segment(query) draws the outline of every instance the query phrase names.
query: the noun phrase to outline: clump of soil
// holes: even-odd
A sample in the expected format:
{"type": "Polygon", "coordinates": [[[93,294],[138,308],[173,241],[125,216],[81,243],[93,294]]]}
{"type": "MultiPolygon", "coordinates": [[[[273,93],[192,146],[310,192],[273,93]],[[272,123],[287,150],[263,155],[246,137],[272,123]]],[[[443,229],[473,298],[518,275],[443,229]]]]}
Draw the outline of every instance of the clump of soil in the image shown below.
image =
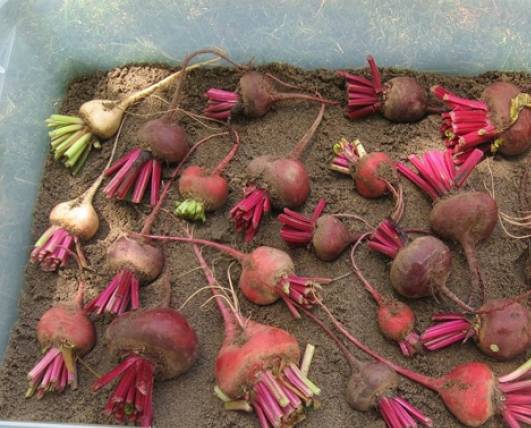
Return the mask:
{"type": "MultiPolygon", "coordinates": [[[[102,414],[107,393],[93,394],[89,388],[95,375],[80,365],[80,389],[60,395],[48,394],[41,400],[25,400],[26,376],[38,357],[39,349],[34,329],[41,314],[56,302],[70,300],[76,289],[74,263],[57,275],[43,272],[36,266],[28,263],[18,316],[0,373],[0,419],[104,424],[112,422],[102,414]]],[[[351,177],[340,176],[328,169],[332,145],[342,137],[360,138],[368,151],[384,150],[394,159],[404,159],[408,153],[442,147],[438,132],[439,116],[429,116],[415,124],[394,124],[376,115],[365,120],[352,122],[345,118],[341,107],[328,107],[321,125],[304,159],[312,181],[312,193],[302,210],[308,213],[322,196],[329,202],[328,212],[349,212],[364,215],[375,225],[392,210],[391,198],[369,201],[355,194],[351,177]]],[[[211,427],[256,426],[255,416],[226,412],[214,393],[213,363],[223,336],[221,320],[213,304],[200,309],[200,303],[209,297],[206,292],[184,307],[183,312],[197,332],[200,343],[199,362],[181,378],[156,384],[154,399],[156,424],[161,427],[180,426],[211,427]]],[[[312,122],[319,106],[314,103],[278,103],[271,112],[259,120],[236,119],[234,125],[241,134],[242,147],[226,172],[232,192],[225,208],[208,217],[207,222],[197,228],[198,236],[218,239],[245,250],[249,249],[240,236],[234,234],[228,221],[228,210],[241,196],[245,178],[244,169],[250,159],[263,154],[285,154],[312,122]]],[[[302,423],[302,427],[385,427],[377,413],[360,413],[350,410],[343,396],[350,369],[332,343],[309,322],[293,320],[282,302],[265,308],[254,306],[241,297],[242,312],[256,320],[286,328],[304,344],[310,342],[318,346],[310,377],[322,388],[322,406],[302,423]]],[[[348,277],[324,289],[325,300],[337,315],[357,336],[387,357],[427,374],[439,375],[459,363],[474,359],[486,361],[472,343],[405,361],[394,344],[385,340],[379,332],[372,302],[360,284],[348,277]]],[[[148,206],[134,208],[127,204],[106,200],[100,191],[94,202],[102,222],[99,232],[85,247],[87,256],[96,272],[86,274],[87,300],[101,290],[111,277],[104,265],[105,249],[122,230],[139,230],[148,206]]],[[[81,78],[71,84],[60,109],[63,114],[75,114],[80,104],[95,97],[112,99],[148,85],[170,73],[167,68],[155,66],[128,66],[81,78]]],[[[498,226],[492,237],[478,247],[478,256],[488,282],[488,298],[496,298],[518,294],[526,290],[523,279],[525,242],[507,238],[498,226]]],[[[33,238],[37,238],[47,227],[48,213],[55,204],[79,195],[99,173],[109,156],[111,144],[104,144],[102,150],[91,154],[88,164],[78,177],[71,177],[66,169],[49,157],[34,217],[33,238]]],[[[427,88],[437,83],[466,97],[477,98],[485,85],[501,78],[521,85],[530,80],[527,74],[493,72],[474,77],[449,76],[383,69],[383,81],[399,75],[414,75],[427,88]]],[[[165,246],[166,266],[171,270],[173,306],[178,306],[205,282],[200,270],[188,272],[197,263],[189,246],[173,244],[165,246]]],[[[270,65],[262,68],[313,93],[316,89],[326,98],[343,99],[343,83],[332,70],[306,71],[286,65],[270,65]]],[[[183,107],[193,112],[200,112],[205,102],[202,94],[210,87],[234,88],[239,80],[232,70],[216,68],[192,71],[186,84],[183,107]]],[[[493,163],[498,203],[508,212],[518,211],[518,181],[525,164],[524,157],[511,160],[500,158],[493,163]]],[[[165,108],[170,93],[159,93],[130,110],[127,115],[117,155],[121,155],[138,143],[137,132],[142,123],[165,108]]],[[[401,381],[402,392],[410,401],[433,419],[436,426],[459,426],[434,394],[406,381],[401,381]]],[[[348,253],[332,263],[318,262],[314,255],[304,249],[290,250],[299,274],[334,277],[349,270],[348,253]]],[[[427,228],[430,205],[428,199],[404,179],[406,200],[405,227],[427,228]]],[[[369,279],[383,291],[390,292],[388,264],[383,256],[363,250],[359,253],[358,262],[369,279]]],[[[467,296],[469,274],[461,248],[450,243],[455,258],[449,285],[457,294],[467,296]]],[[[194,163],[212,168],[224,155],[232,142],[227,139],[208,143],[193,158],[194,163]]],[[[279,236],[279,222],[267,218],[252,244],[286,248],[279,236]]],[[[419,327],[424,328],[430,323],[430,315],[435,311],[453,307],[427,299],[409,302],[417,315],[419,327]]],[[[82,360],[100,374],[113,367],[100,339],[95,349],[82,360]]],[[[141,290],[142,306],[156,306],[163,288],[160,280],[141,290]]],[[[482,190],[484,181],[490,181],[487,165],[483,162],[469,180],[467,187],[482,190]]],[[[163,212],[153,232],[166,234],[178,233],[175,221],[163,212]]],[[[193,141],[212,132],[189,118],[183,118],[186,129],[193,141]]],[[[209,260],[215,259],[218,278],[223,279],[228,261],[212,251],[204,250],[209,260]]],[[[524,361],[524,356],[510,364],[490,361],[497,373],[504,373],[524,361]]],[[[173,209],[178,196],[174,188],[166,208],[173,209]]],[[[98,338],[102,339],[105,322],[100,319],[97,323],[98,338]]],[[[500,426],[500,420],[492,420],[488,427],[500,426]]]]}

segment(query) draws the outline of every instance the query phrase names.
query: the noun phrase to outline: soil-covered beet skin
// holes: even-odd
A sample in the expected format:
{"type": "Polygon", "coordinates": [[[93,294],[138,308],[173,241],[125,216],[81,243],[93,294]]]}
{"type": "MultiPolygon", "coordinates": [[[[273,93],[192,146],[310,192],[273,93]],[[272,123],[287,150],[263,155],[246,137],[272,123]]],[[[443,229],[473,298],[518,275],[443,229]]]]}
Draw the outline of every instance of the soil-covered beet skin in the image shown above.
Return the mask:
{"type": "Polygon", "coordinates": [[[256,180],[264,185],[269,192],[272,206],[276,208],[281,209],[286,207],[292,209],[300,207],[307,199],[310,192],[310,180],[307,172],[302,162],[296,159],[283,158],[279,158],[269,155],[265,155],[254,159],[249,164],[247,170],[249,176],[252,180],[256,180]]]}
{"type": "Polygon", "coordinates": [[[531,339],[531,318],[527,307],[511,299],[496,299],[488,302],[479,309],[477,333],[476,339],[478,345],[483,352],[493,358],[503,361],[509,360],[523,353],[528,349],[531,339]]]}
{"type": "Polygon", "coordinates": [[[261,246],[252,251],[242,262],[242,272],[240,278],[239,285],[242,292],[250,301],[260,305],[266,305],[271,304],[278,300],[280,296],[277,290],[277,285],[282,276],[294,273],[295,270],[293,262],[289,255],[283,251],[271,247],[261,246]]]}
{"type": "Polygon", "coordinates": [[[164,117],[156,119],[146,122],[139,132],[139,136],[143,143],[149,146],[156,157],[170,163],[175,163],[181,161],[188,152],[189,148],[188,138],[183,127],[176,122],[173,122],[164,117]]]}
{"type": "Polygon", "coordinates": [[[75,305],[60,304],[53,307],[43,314],[38,323],[37,328],[37,335],[39,342],[44,349],[50,346],[60,347],[62,345],[68,345],[73,347],[78,355],[83,356],[92,349],[96,342],[96,334],[94,326],[82,308],[75,305]]]}
{"type": "Polygon", "coordinates": [[[116,318],[108,327],[105,334],[105,339],[111,354],[118,356],[130,353],[134,353],[142,356],[154,364],[156,376],[162,380],[176,377],[183,373],[191,367],[197,358],[197,336],[186,320],[179,312],[169,308],[155,308],[128,312],[116,318]]]}
{"type": "Polygon", "coordinates": [[[162,271],[164,263],[164,256],[162,250],[157,246],[144,242],[140,239],[136,239],[125,236],[120,236],[114,243],[110,245],[107,251],[107,262],[111,271],[116,272],[125,269],[130,271],[135,274],[140,281],[147,283],[151,282],[157,278],[162,271]]]}
{"type": "Polygon", "coordinates": [[[332,215],[323,215],[317,219],[312,240],[312,244],[317,257],[321,260],[326,261],[332,261],[336,259],[353,240],[353,235],[343,223],[339,219],[332,215]]]}
{"type": "Polygon", "coordinates": [[[215,372],[217,384],[225,394],[236,399],[243,396],[245,392],[251,389],[253,384],[257,381],[256,377],[259,373],[269,369],[279,369],[279,362],[298,364],[300,357],[300,349],[296,339],[290,334],[284,330],[247,320],[245,330],[235,330],[235,335],[227,335],[216,359],[215,372]]]}
{"type": "Polygon", "coordinates": [[[436,238],[431,236],[423,236],[415,239],[408,245],[399,250],[391,266],[390,275],[391,283],[394,289],[400,294],[409,298],[418,298],[433,295],[440,287],[445,285],[450,273],[451,263],[451,254],[449,249],[443,242],[436,238]]]}
{"type": "Polygon", "coordinates": [[[366,363],[362,366],[361,370],[353,372],[349,380],[346,390],[346,399],[349,405],[355,410],[364,412],[372,409],[377,408],[379,399],[387,393],[398,388],[399,378],[395,371],[380,362],[366,363]]]}
{"type": "Polygon", "coordinates": [[[417,122],[426,114],[427,106],[427,92],[413,77],[401,76],[389,80],[384,85],[382,113],[388,119],[394,122],[417,122]]]}
{"type": "Polygon", "coordinates": [[[191,198],[203,202],[206,211],[213,211],[222,207],[227,199],[229,191],[227,180],[219,175],[211,175],[206,169],[193,165],[184,170],[179,180],[179,193],[184,198],[191,198]]]}
{"type": "Polygon", "coordinates": [[[488,238],[496,225],[498,216],[497,217],[498,210],[496,202],[488,193],[482,192],[462,192],[455,195],[441,198],[435,204],[430,214],[430,224],[432,228],[436,233],[444,238],[451,239],[460,242],[464,248],[466,243],[473,244],[488,238]]]}
{"type": "Polygon", "coordinates": [[[361,157],[355,165],[353,173],[353,178],[355,181],[355,186],[358,193],[365,198],[379,198],[388,192],[388,187],[385,181],[392,182],[396,179],[393,163],[387,154],[382,152],[371,152],[361,157]]]}
{"type": "Polygon", "coordinates": [[[511,83],[503,82],[495,82],[487,87],[483,92],[482,98],[487,104],[490,112],[489,116],[495,127],[500,130],[506,129],[498,137],[502,142],[499,151],[505,155],[518,155],[524,153],[531,145],[531,109],[527,108],[523,108],[518,114],[518,118],[511,126],[510,108],[511,104],[511,100],[521,92],[519,88],[511,83]]]}

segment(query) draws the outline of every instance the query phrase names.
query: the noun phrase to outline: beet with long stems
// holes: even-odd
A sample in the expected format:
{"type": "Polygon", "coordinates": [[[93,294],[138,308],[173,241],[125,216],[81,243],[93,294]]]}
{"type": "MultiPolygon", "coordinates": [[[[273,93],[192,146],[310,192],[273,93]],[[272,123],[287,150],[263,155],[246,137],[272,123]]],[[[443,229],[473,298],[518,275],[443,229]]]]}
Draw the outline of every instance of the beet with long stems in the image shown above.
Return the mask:
{"type": "Polygon", "coordinates": [[[526,362],[515,370],[505,376],[497,377],[488,365],[480,362],[471,362],[460,364],[441,377],[432,377],[421,374],[392,362],[370,348],[349,332],[343,324],[337,320],[325,306],[321,306],[341,334],[349,341],[361,350],[391,368],[404,377],[439,394],[447,408],[460,422],[467,426],[477,427],[482,425],[495,415],[500,414],[509,428],[520,428],[525,425],[531,424],[531,394],[529,388],[529,375],[531,371],[531,359],[526,362]]]}
{"type": "MultiPolygon", "coordinates": [[[[140,298],[139,293],[140,285],[149,283],[155,280],[161,273],[164,265],[164,255],[159,246],[143,238],[138,239],[124,233],[108,247],[106,259],[109,270],[115,273],[111,281],[104,290],[89,303],[86,308],[88,312],[94,312],[99,315],[104,313],[113,314],[122,314],[129,309],[134,310],[140,308],[140,298]]],[[[214,138],[228,135],[224,132],[208,136],[195,143],[171,174],[164,186],[158,201],[144,221],[142,233],[146,234],[150,232],[176,178],[181,171],[184,164],[200,145],[214,138]]]]}
{"type": "Polygon", "coordinates": [[[369,362],[364,362],[357,359],[323,321],[306,309],[301,308],[305,315],[316,324],[327,334],[342,353],[349,364],[351,371],[351,375],[345,392],[346,400],[351,407],[357,411],[366,412],[372,409],[378,409],[388,428],[407,428],[414,427],[418,424],[429,427],[433,426],[432,420],[426,416],[417,408],[396,393],[399,382],[398,374],[385,364],[377,361],[369,362]]]}
{"type": "Polygon", "coordinates": [[[217,49],[202,49],[194,52],[186,56],[183,61],[181,74],[168,109],[161,117],[149,120],[139,130],[139,138],[143,146],[149,147],[150,151],[137,147],[130,150],[105,171],[106,175],[112,178],[106,186],[104,192],[108,198],[123,200],[129,197],[130,202],[137,204],[142,201],[146,193],[149,193],[149,201],[152,206],[156,205],[159,199],[162,177],[162,163],[178,163],[185,157],[189,149],[188,137],[183,127],[179,122],[179,105],[181,101],[189,62],[197,55],[212,54],[230,61],[223,52],[217,49]]]}
{"type": "Polygon", "coordinates": [[[67,304],[57,304],[43,314],[37,325],[37,337],[44,355],[28,374],[29,386],[26,393],[26,398],[32,397],[35,393],[40,400],[48,392],[57,392],[62,393],[69,385],[73,390],[78,388],[78,380],[76,363],[77,357],[81,357],[88,353],[94,346],[96,342],[96,334],[94,326],[88,317],[82,306],[84,287],[81,281],[73,303],[67,304]]]}
{"type": "Polygon", "coordinates": [[[343,138],[333,146],[334,157],[330,165],[331,170],[344,174],[349,175],[353,178],[357,192],[362,196],[369,199],[378,198],[390,193],[395,201],[395,211],[392,216],[395,221],[399,221],[404,210],[403,203],[402,188],[398,180],[395,164],[385,152],[373,152],[367,153],[362,143],[357,139],[351,142],[343,138]]]}
{"type": "Polygon", "coordinates": [[[495,82],[485,88],[479,100],[473,100],[460,97],[441,86],[435,86],[431,88],[432,93],[449,106],[453,110],[442,113],[442,124],[440,130],[446,144],[456,156],[458,163],[463,161],[475,147],[483,147],[487,151],[498,152],[510,156],[522,154],[531,146],[531,95],[521,92],[519,88],[509,82],[495,82]]]}
{"type": "Polygon", "coordinates": [[[206,221],[206,212],[212,212],[222,207],[225,203],[228,197],[229,187],[227,179],[222,176],[222,174],[238,150],[240,143],[240,138],[236,130],[230,129],[230,134],[233,140],[233,145],[231,149],[215,168],[210,171],[199,166],[194,165],[185,169],[180,176],[178,185],[180,194],[184,201],[178,202],[174,213],[179,217],[192,221],[206,221]]]}
{"type": "Polygon", "coordinates": [[[168,289],[166,301],[159,308],[142,309],[119,316],[107,327],[105,334],[106,343],[110,354],[121,359],[120,363],[110,371],[97,379],[91,387],[95,392],[115,380],[119,379],[116,387],[105,405],[104,413],[109,416],[113,416],[119,424],[130,422],[146,427],[151,427],[153,423],[153,389],[155,380],[166,380],[175,378],[189,370],[196,360],[198,344],[196,333],[181,314],[168,306],[171,293],[169,279],[165,277],[168,289]]]}
{"type": "Polygon", "coordinates": [[[333,105],[339,104],[336,101],[324,99],[319,96],[313,96],[308,94],[291,92],[282,92],[277,89],[276,84],[291,89],[296,88],[295,86],[284,82],[270,74],[265,74],[252,70],[244,73],[239,80],[238,91],[231,91],[215,88],[211,88],[205,92],[205,96],[208,100],[207,105],[203,111],[204,115],[210,118],[218,120],[229,120],[235,115],[242,114],[247,117],[254,118],[258,118],[263,116],[269,112],[274,104],[280,101],[295,100],[318,102],[333,105]]]}
{"type": "Polygon", "coordinates": [[[280,237],[290,246],[312,246],[317,257],[323,261],[332,261],[338,258],[343,251],[353,242],[359,238],[359,234],[353,233],[341,222],[340,217],[351,217],[359,219],[356,215],[343,214],[343,215],[323,214],[326,204],[325,199],[320,199],[310,216],[306,216],[284,207],[283,213],[277,217],[282,226],[280,230],[280,237]]]}
{"type": "MultiPolygon", "coordinates": [[[[92,147],[99,147],[101,140],[108,140],[118,131],[125,112],[129,107],[159,90],[167,88],[178,78],[182,75],[183,69],[175,72],[158,82],[148,87],[133,93],[118,101],[97,99],[86,102],[81,105],[78,116],[53,114],[46,120],[47,126],[52,129],[49,133],[51,141],[51,149],[56,160],[62,160],[68,168],[72,168],[74,173],[78,172],[84,164],[92,147]]],[[[189,66],[188,71],[217,61],[216,59],[189,66]]]]}
{"type": "MultiPolygon", "coordinates": [[[[93,200],[106,175],[102,172],[85,192],[76,198],[56,205],[49,214],[50,225],[35,243],[31,255],[31,261],[38,264],[43,271],[54,271],[66,265],[74,247],[82,267],[87,267],[88,263],[81,248],[81,240],[88,241],[96,234],[99,228],[99,217],[93,205],[93,200]]],[[[112,163],[121,132],[121,125],[116,135],[106,169],[112,163]]]]}
{"type": "Polygon", "coordinates": [[[384,117],[394,122],[416,122],[423,118],[427,113],[440,112],[440,109],[428,107],[428,99],[426,90],[421,86],[415,78],[406,76],[394,77],[383,84],[380,72],[373,57],[367,56],[372,80],[343,71],[338,72],[337,75],[346,79],[346,93],[347,101],[346,116],[353,120],[364,118],[380,111],[384,117]]]}
{"type": "Polygon", "coordinates": [[[402,163],[397,163],[397,169],[407,178],[430,196],[434,203],[430,216],[430,226],[435,233],[443,238],[455,240],[461,244],[465,254],[471,275],[471,296],[480,295],[480,301],[484,302],[484,283],[477,258],[476,245],[490,236],[497,222],[498,211],[496,202],[487,192],[459,191],[473,169],[483,157],[482,150],[474,149],[463,164],[458,168],[453,164],[451,151],[428,151],[423,156],[409,155],[409,160],[419,172],[415,173],[402,163]]]}
{"type": "Polygon", "coordinates": [[[215,369],[217,395],[224,401],[226,410],[254,411],[262,428],[277,427],[292,427],[305,418],[305,408],[316,405],[320,390],[307,376],[298,365],[301,355],[297,339],[285,330],[256,322],[242,316],[237,309],[238,305],[227,304],[230,300],[217,283],[211,270],[207,265],[198,246],[194,244],[194,252],[203,271],[224,322],[225,337],[216,358],[215,369]]]}
{"type": "Polygon", "coordinates": [[[321,104],[319,112],[313,123],[301,139],[292,149],[288,156],[284,158],[270,155],[266,155],[255,158],[248,164],[247,171],[249,178],[249,182],[244,190],[244,198],[231,209],[230,215],[235,224],[236,230],[244,232],[245,241],[251,241],[257,233],[263,214],[270,211],[271,206],[277,209],[289,208],[294,209],[304,204],[310,194],[310,181],[307,170],[299,159],[316,131],[324,115],[325,104],[321,104]]]}
{"type": "Polygon", "coordinates": [[[398,344],[403,355],[410,358],[422,349],[419,336],[415,329],[415,315],[412,309],[404,303],[387,295],[381,294],[367,279],[363,274],[355,259],[355,253],[360,244],[372,234],[370,232],[363,235],[356,241],[351,250],[351,262],[354,272],[364,287],[378,305],[377,317],[379,328],[383,335],[387,338],[394,341],[398,344]]]}
{"type": "Polygon", "coordinates": [[[296,274],[294,264],[290,256],[284,251],[268,246],[259,246],[249,253],[244,253],[227,245],[208,240],[188,237],[136,234],[140,237],[152,240],[181,242],[208,246],[230,256],[240,263],[242,270],[239,282],[239,288],[248,300],[258,305],[270,305],[279,299],[283,300],[294,317],[299,318],[299,314],[292,302],[296,302],[305,307],[311,307],[315,302],[322,284],[331,283],[331,279],[315,277],[304,277],[296,274]]]}

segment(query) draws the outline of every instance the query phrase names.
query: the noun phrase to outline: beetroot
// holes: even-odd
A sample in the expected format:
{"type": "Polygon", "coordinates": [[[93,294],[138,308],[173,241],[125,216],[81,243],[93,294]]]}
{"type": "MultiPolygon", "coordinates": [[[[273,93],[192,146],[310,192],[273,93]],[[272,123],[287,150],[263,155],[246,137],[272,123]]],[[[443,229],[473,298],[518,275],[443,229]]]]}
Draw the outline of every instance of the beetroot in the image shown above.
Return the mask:
{"type": "Polygon", "coordinates": [[[29,387],[26,393],[26,399],[37,393],[37,398],[42,398],[47,391],[63,392],[68,385],[75,390],[78,385],[76,359],[85,355],[93,348],[96,342],[96,334],[94,326],[82,308],[83,292],[83,284],[81,283],[74,302],[70,304],[59,304],[53,307],[43,314],[37,325],[37,337],[43,351],[44,355],[28,374],[29,387]]]}
{"type": "Polygon", "coordinates": [[[197,358],[197,336],[186,320],[179,312],[167,307],[160,307],[129,312],[116,318],[107,328],[105,338],[111,356],[122,358],[122,362],[113,369],[96,380],[92,387],[95,392],[119,377],[118,385],[107,401],[104,411],[108,416],[113,415],[118,423],[133,422],[145,427],[151,427],[153,419],[153,408],[152,404],[154,379],[165,380],[174,378],[186,372],[193,364],[197,358]]]}
{"type": "Polygon", "coordinates": [[[273,76],[269,74],[263,74],[257,71],[247,71],[241,76],[238,87],[240,92],[233,92],[215,88],[211,88],[205,92],[205,96],[208,100],[208,104],[203,111],[204,115],[210,118],[220,120],[230,120],[234,114],[241,114],[251,118],[258,118],[263,116],[268,113],[276,102],[288,100],[302,100],[311,101],[335,105],[336,101],[323,99],[319,96],[313,96],[301,93],[285,92],[279,92],[275,86],[275,82],[293,89],[293,85],[286,84],[273,76]]]}
{"type": "Polygon", "coordinates": [[[393,78],[382,85],[380,73],[372,56],[368,56],[367,60],[369,64],[372,80],[367,79],[361,76],[356,76],[344,71],[338,72],[338,76],[345,78],[346,82],[347,108],[345,114],[351,119],[360,119],[380,111],[384,117],[394,122],[417,122],[429,112],[427,92],[413,77],[402,76],[393,78]]]}
{"type": "Polygon", "coordinates": [[[407,357],[413,357],[421,348],[418,334],[414,331],[415,325],[415,314],[409,306],[402,302],[387,295],[382,295],[365,277],[358,266],[355,259],[355,252],[358,246],[371,234],[367,233],[359,238],[353,246],[351,252],[351,261],[354,272],[365,288],[378,305],[377,319],[380,330],[385,337],[398,343],[402,354],[407,357]]]}
{"type": "Polygon", "coordinates": [[[417,426],[417,421],[422,425],[432,427],[432,421],[419,410],[397,394],[396,390],[399,382],[398,376],[394,370],[381,362],[363,362],[355,358],[337,336],[321,320],[306,309],[302,309],[306,316],[319,326],[334,342],[345,357],[351,368],[351,375],[345,392],[346,400],[353,409],[364,412],[374,409],[378,409],[387,425],[394,428],[405,428],[417,426]]]}
{"type": "Polygon", "coordinates": [[[380,152],[367,153],[360,140],[354,140],[351,144],[344,137],[338,143],[334,144],[333,151],[335,156],[330,165],[330,169],[343,174],[349,175],[353,178],[357,192],[362,196],[369,199],[379,198],[390,192],[395,200],[395,211],[392,216],[395,221],[399,221],[403,213],[403,205],[402,188],[398,180],[394,163],[386,153],[380,152]]]}
{"type": "Polygon", "coordinates": [[[294,265],[290,256],[285,252],[272,247],[260,246],[247,254],[226,245],[207,240],[188,237],[148,235],[139,234],[143,238],[156,240],[184,242],[209,246],[234,258],[241,264],[242,268],[239,283],[240,289],[246,298],[257,305],[269,305],[282,298],[293,315],[298,318],[299,314],[293,304],[295,302],[305,307],[311,307],[317,300],[320,287],[320,283],[330,283],[331,279],[312,277],[303,277],[296,275],[294,265]]]}
{"type": "MultiPolygon", "coordinates": [[[[87,312],[94,312],[98,315],[105,313],[116,315],[122,314],[129,309],[136,310],[140,306],[139,293],[140,285],[149,283],[155,280],[161,273],[164,265],[164,256],[162,250],[153,243],[143,238],[136,238],[124,233],[107,248],[107,268],[115,274],[105,289],[86,306],[87,312]]],[[[218,133],[206,137],[195,143],[185,157],[175,168],[163,188],[159,199],[149,215],[145,218],[142,230],[143,233],[149,233],[158,215],[174,181],[181,171],[184,164],[200,145],[214,138],[227,135],[226,133],[218,133]]]]}
{"type": "Polygon", "coordinates": [[[320,199],[313,212],[311,217],[304,216],[287,208],[277,217],[282,226],[280,230],[280,237],[290,246],[301,246],[312,245],[316,255],[320,260],[327,261],[332,261],[338,258],[345,248],[357,239],[357,235],[350,232],[346,226],[335,215],[321,215],[327,203],[324,199],[320,199]]]}
{"type": "Polygon", "coordinates": [[[215,373],[218,396],[225,401],[225,408],[231,410],[254,410],[262,428],[275,427],[292,427],[304,418],[304,408],[311,406],[315,403],[320,390],[302,371],[297,365],[300,359],[300,349],[296,338],[284,330],[252,321],[241,316],[237,310],[238,304],[228,307],[226,302],[231,302],[229,298],[219,287],[198,246],[194,244],[194,252],[202,268],[224,321],[225,338],[216,358],[215,373]]]}
{"type": "Polygon", "coordinates": [[[429,151],[421,157],[410,155],[409,159],[419,173],[414,172],[402,163],[398,163],[397,167],[400,172],[429,195],[435,203],[430,214],[430,224],[433,231],[441,237],[454,240],[460,243],[464,250],[471,274],[472,292],[471,296],[476,298],[479,294],[480,301],[484,302],[484,282],[477,259],[475,247],[479,242],[488,238],[491,234],[497,222],[498,212],[495,200],[488,194],[484,192],[463,192],[455,193],[464,183],[474,168],[484,155],[479,149],[475,149],[468,156],[458,170],[453,163],[451,152],[429,151]]]}
{"type": "Polygon", "coordinates": [[[457,157],[458,162],[462,162],[475,147],[479,146],[494,152],[499,150],[502,154],[510,156],[522,154],[531,146],[531,97],[527,94],[522,93],[519,88],[512,84],[500,81],[487,86],[483,92],[480,100],[473,100],[462,98],[439,86],[435,86],[431,88],[432,93],[446,103],[453,111],[442,113],[441,133],[446,144],[457,157]]]}
{"type": "Polygon", "coordinates": [[[531,424],[531,398],[528,378],[531,371],[531,359],[514,371],[497,379],[488,365],[478,362],[471,362],[458,365],[448,373],[438,378],[431,377],[420,374],[389,361],[356,338],[323,306],[323,308],[337,329],[353,344],[361,350],[391,368],[404,377],[438,393],[449,411],[462,423],[467,426],[474,427],[480,426],[485,423],[496,414],[501,414],[509,427],[518,428],[523,424],[531,424]]]}
{"type": "Polygon", "coordinates": [[[269,155],[261,156],[252,160],[249,164],[247,170],[251,182],[244,188],[244,198],[231,209],[230,215],[235,224],[237,231],[245,231],[245,241],[251,241],[257,233],[263,214],[269,212],[271,206],[277,209],[289,208],[293,209],[302,205],[307,199],[310,192],[310,182],[308,174],[303,164],[299,159],[320,124],[324,114],[325,104],[321,104],[319,112],[312,125],[301,139],[293,148],[286,159],[269,155]]]}
{"type": "Polygon", "coordinates": [[[528,308],[514,299],[494,299],[486,302],[476,313],[472,318],[456,313],[449,313],[435,314],[431,319],[436,322],[421,335],[421,341],[425,348],[431,351],[438,350],[459,342],[461,343],[473,337],[481,351],[492,358],[502,361],[510,360],[526,351],[531,343],[531,316],[528,308]]]}
{"type": "MultiPolygon", "coordinates": [[[[84,268],[89,266],[82,250],[81,240],[88,241],[96,234],[99,228],[99,217],[93,205],[93,200],[104,179],[104,173],[101,173],[88,189],[81,195],[71,200],[57,204],[49,214],[50,226],[39,238],[35,243],[31,256],[31,262],[38,263],[42,271],[54,271],[66,265],[72,252],[74,244],[78,263],[84,268]]],[[[106,168],[110,165],[114,156],[120,135],[121,127],[114,141],[112,151],[107,163],[106,168]]]]}
{"type": "Polygon", "coordinates": [[[225,157],[211,172],[199,166],[191,166],[187,168],[182,172],[178,185],[180,194],[185,200],[178,203],[174,213],[180,217],[188,220],[195,221],[199,220],[203,222],[206,220],[206,212],[214,211],[222,207],[225,203],[227,199],[229,190],[228,182],[221,174],[227,166],[238,150],[240,142],[239,136],[235,130],[231,129],[230,132],[234,142],[233,147],[225,157]]]}
{"type": "Polygon", "coordinates": [[[178,123],[179,115],[178,108],[182,95],[182,90],[187,74],[188,64],[193,57],[202,54],[212,54],[221,58],[227,58],[222,52],[216,49],[204,49],[191,53],[185,57],[182,64],[182,72],[167,112],[160,118],[151,119],[143,125],[139,131],[139,138],[143,146],[149,147],[150,151],[135,147],[119,159],[105,171],[106,176],[114,176],[103,190],[107,198],[115,198],[119,200],[124,200],[130,195],[129,201],[136,204],[141,203],[149,188],[149,202],[151,206],[155,206],[159,200],[162,176],[162,163],[177,163],[183,160],[190,149],[187,135],[183,127],[178,123]]]}

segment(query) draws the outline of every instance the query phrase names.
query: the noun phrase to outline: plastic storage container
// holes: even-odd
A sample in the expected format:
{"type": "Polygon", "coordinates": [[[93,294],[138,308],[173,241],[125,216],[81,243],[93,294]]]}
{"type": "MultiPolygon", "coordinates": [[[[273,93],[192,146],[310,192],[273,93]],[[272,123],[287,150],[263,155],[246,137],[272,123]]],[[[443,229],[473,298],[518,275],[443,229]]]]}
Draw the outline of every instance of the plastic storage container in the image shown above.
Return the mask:
{"type": "Polygon", "coordinates": [[[8,340],[12,324],[17,316],[17,302],[23,282],[23,270],[29,254],[32,211],[49,148],[44,119],[53,112],[69,81],[79,75],[132,62],[175,62],[187,52],[207,46],[218,46],[227,50],[239,62],[253,58],[260,63],[275,61],[286,62],[305,67],[363,67],[367,53],[373,53],[380,65],[411,68],[441,72],[474,74],[494,69],[531,71],[531,18],[528,0],[440,0],[279,0],[150,0],[143,2],[131,0],[42,0],[38,1],[0,0],[0,361],[8,340]]]}

